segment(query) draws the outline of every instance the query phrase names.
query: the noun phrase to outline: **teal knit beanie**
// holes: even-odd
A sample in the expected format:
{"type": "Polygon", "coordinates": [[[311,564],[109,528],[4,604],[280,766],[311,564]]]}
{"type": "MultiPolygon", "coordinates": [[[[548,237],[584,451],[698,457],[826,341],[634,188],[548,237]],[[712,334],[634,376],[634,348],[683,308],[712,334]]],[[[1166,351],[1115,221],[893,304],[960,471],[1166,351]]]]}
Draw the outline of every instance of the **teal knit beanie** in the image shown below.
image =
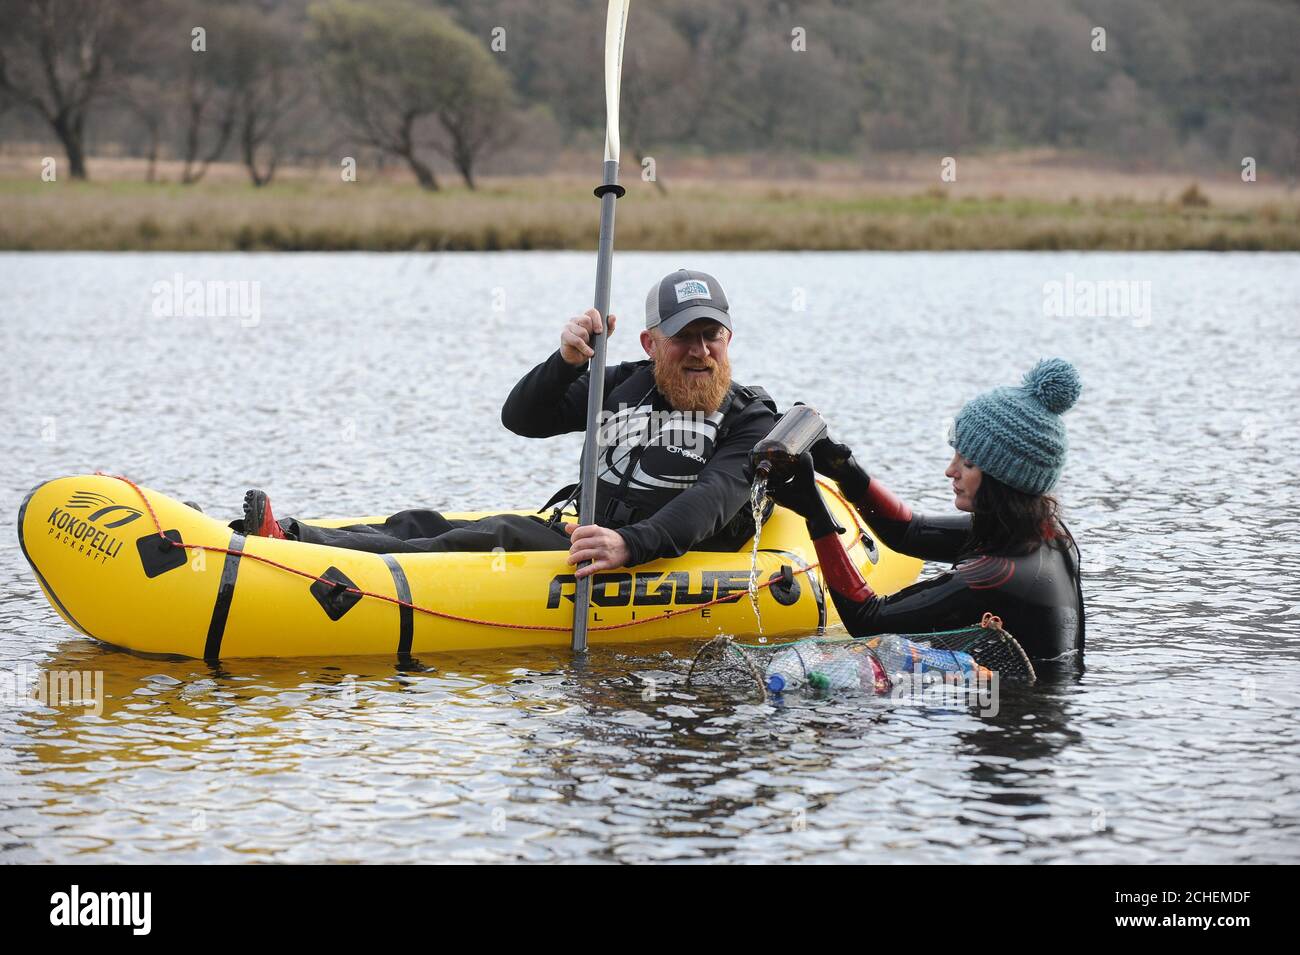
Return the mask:
{"type": "Polygon", "coordinates": [[[956,416],[949,438],[950,445],[967,460],[1010,487],[1027,494],[1044,494],[1056,484],[1064,465],[1068,446],[1065,429],[1060,416],[1074,404],[1081,391],[1081,383],[1075,366],[1062,359],[1054,358],[1038,362],[1025,376],[1021,385],[998,388],[980,395],[968,402],[956,416]]]}

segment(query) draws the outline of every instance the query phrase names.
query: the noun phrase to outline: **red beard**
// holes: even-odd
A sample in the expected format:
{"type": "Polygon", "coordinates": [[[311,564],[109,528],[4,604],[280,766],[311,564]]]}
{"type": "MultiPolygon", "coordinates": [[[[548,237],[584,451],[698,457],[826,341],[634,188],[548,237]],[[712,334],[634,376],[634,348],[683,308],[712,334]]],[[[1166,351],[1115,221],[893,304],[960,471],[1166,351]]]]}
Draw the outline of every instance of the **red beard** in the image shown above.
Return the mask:
{"type": "Polygon", "coordinates": [[[731,382],[731,371],[728,358],[724,351],[720,361],[706,359],[702,361],[692,358],[673,364],[664,358],[658,358],[653,362],[654,378],[658,389],[674,409],[680,411],[700,411],[711,415],[718,410],[729,389],[731,382]],[[687,373],[683,368],[687,366],[707,365],[711,373],[707,376],[687,373]]]}

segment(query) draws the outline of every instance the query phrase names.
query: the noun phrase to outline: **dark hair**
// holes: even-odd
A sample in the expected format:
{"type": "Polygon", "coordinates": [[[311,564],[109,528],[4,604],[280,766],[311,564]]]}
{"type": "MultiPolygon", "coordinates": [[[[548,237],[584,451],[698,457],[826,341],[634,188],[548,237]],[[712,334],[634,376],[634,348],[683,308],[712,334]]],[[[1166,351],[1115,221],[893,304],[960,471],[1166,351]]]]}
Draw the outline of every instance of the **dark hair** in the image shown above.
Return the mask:
{"type": "Polygon", "coordinates": [[[1030,553],[1045,541],[1057,538],[1072,539],[1059,517],[1059,502],[1048,494],[1028,494],[1012,488],[984,472],[974,498],[971,531],[966,548],[973,552],[1004,555],[1030,553]]]}

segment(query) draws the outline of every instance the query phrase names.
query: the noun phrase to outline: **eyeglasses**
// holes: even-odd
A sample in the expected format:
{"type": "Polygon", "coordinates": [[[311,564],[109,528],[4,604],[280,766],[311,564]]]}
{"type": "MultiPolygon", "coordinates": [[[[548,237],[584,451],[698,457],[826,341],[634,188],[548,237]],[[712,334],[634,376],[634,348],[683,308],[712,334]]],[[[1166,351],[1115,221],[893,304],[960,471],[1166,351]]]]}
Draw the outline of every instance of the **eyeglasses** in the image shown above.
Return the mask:
{"type": "Polygon", "coordinates": [[[730,333],[722,324],[714,324],[701,331],[690,331],[684,330],[672,336],[668,336],[667,340],[675,347],[683,349],[691,348],[698,340],[707,345],[715,345],[727,341],[730,333]]]}

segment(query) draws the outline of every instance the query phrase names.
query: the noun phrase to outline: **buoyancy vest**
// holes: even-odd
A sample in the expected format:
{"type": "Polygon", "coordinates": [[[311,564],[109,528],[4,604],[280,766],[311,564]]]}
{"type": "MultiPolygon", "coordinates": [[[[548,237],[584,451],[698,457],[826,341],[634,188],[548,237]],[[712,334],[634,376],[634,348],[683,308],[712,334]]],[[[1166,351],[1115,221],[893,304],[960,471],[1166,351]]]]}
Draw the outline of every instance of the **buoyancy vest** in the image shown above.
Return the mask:
{"type": "MultiPolygon", "coordinates": [[[[635,371],[606,395],[598,442],[596,523],[615,528],[631,525],[655,513],[683,491],[694,486],[705,466],[736,425],[752,414],[777,413],[776,401],[761,387],[733,383],[716,413],[674,410],[655,386],[652,362],[644,360],[635,371]]],[[[742,508],[717,538],[733,539],[744,533],[735,546],[753,534],[753,518],[748,508],[742,508]]],[[[541,510],[578,497],[578,484],[561,488],[541,510]]]]}

